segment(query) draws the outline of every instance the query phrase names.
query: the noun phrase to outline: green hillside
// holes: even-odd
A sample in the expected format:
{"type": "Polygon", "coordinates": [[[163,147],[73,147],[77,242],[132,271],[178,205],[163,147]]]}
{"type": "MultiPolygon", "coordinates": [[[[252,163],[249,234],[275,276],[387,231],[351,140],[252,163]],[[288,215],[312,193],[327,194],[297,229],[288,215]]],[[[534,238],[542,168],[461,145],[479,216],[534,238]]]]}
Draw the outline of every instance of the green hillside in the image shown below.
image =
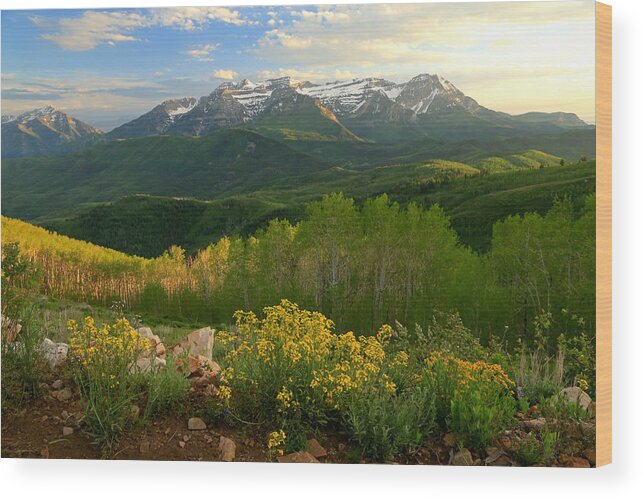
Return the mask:
{"type": "Polygon", "coordinates": [[[60,211],[67,212],[81,208],[83,204],[114,201],[123,196],[142,193],[166,196],[190,196],[208,199],[253,191],[276,178],[294,177],[327,168],[325,161],[294,150],[283,143],[244,129],[226,129],[204,138],[171,137],[167,136],[127,140],[99,145],[68,156],[18,159],[3,161],[2,166],[3,213],[8,216],[35,219],[60,211]]]}

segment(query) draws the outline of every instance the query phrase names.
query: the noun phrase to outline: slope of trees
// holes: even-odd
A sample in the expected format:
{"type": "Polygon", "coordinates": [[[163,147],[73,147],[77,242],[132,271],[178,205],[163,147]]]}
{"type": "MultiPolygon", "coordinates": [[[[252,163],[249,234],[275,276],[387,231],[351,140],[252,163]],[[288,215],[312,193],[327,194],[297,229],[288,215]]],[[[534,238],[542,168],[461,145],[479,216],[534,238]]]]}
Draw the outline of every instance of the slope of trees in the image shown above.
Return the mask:
{"type": "Polygon", "coordinates": [[[595,221],[594,198],[590,196],[579,218],[569,200],[557,201],[545,217],[534,213],[510,217],[495,224],[490,252],[481,256],[461,244],[447,217],[438,205],[425,209],[411,203],[404,209],[384,195],[365,201],[361,208],[343,194],[332,194],[307,206],[307,219],[294,225],[285,220],[274,220],[265,228],[248,237],[223,238],[190,258],[177,246],[155,259],[138,258],[54,234],[19,221],[3,218],[3,242],[18,241],[24,254],[43,268],[42,290],[53,295],[106,304],[118,299],[139,312],[169,317],[212,322],[229,322],[235,309],[258,310],[285,297],[306,308],[318,310],[334,320],[340,329],[366,333],[377,329],[382,323],[427,324],[437,312],[459,311],[464,323],[484,339],[501,334],[530,341],[533,337],[536,317],[547,317],[557,331],[567,330],[566,317],[575,314],[592,327],[594,318],[595,221]]]}

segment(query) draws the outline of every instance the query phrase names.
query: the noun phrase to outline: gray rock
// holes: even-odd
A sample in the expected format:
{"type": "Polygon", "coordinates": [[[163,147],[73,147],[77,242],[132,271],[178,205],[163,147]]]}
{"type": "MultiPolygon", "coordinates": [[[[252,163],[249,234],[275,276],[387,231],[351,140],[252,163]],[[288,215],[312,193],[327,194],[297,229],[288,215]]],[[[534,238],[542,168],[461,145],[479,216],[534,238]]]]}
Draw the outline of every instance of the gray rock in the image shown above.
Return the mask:
{"type": "Polygon", "coordinates": [[[55,391],[51,393],[52,397],[53,397],[57,400],[62,402],[70,400],[72,398],[72,394],[71,389],[67,387],[60,390],[55,391]]]}
{"type": "Polygon", "coordinates": [[[541,431],[543,430],[546,425],[546,419],[544,418],[538,418],[536,419],[526,420],[522,423],[524,427],[530,430],[541,431]]]}
{"type": "Polygon", "coordinates": [[[65,426],[64,428],[63,426],[62,432],[63,436],[68,436],[74,433],[74,429],[71,427],[65,426]]]}
{"type": "Polygon", "coordinates": [[[207,428],[206,424],[205,423],[201,418],[195,417],[191,417],[188,421],[188,429],[191,430],[206,430],[207,428]]]}
{"type": "Polygon", "coordinates": [[[221,435],[219,445],[219,450],[221,455],[221,459],[226,462],[230,462],[234,461],[236,453],[236,444],[230,439],[221,435]]]}
{"type": "Polygon", "coordinates": [[[63,388],[64,386],[64,384],[62,380],[58,379],[52,383],[51,388],[55,390],[59,390],[63,388]]]}
{"type": "Polygon", "coordinates": [[[180,342],[174,347],[173,352],[175,355],[179,355],[185,352],[195,356],[202,356],[212,361],[212,352],[214,344],[214,332],[209,326],[201,329],[193,331],[180,340],[180,342]]]}
{"type": "Polygon", "coordinates": [[[473,458],[469,450],[464,448],[459,451],[453,455],[450,464],[457,466],[473,466],[473,458]]]}
{"type": "Polygon", "coordinates": [[[592,400],[588,394],[578,387],[567,387],[560,391],[559,395],[565,398],[568,402],[577,404],[584,409],[588,410],[592,400]]]}
{"type": "Polygon", "coordinates": [[[62,364],[66,360],[70,346],[64,343],[56,343],[46,337],[40,346],[40,352],[44,358],[52,368],[62,364]]]}

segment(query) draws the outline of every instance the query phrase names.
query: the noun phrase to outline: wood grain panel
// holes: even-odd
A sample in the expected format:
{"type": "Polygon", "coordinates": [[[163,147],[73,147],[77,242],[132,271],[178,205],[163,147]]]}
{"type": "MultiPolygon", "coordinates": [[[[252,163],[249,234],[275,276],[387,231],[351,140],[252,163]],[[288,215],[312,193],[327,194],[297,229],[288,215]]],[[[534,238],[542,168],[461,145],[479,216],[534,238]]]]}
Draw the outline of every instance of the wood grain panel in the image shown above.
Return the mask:
{"type": "Polygon", "coordinates": [[[612,105],[612,7],[606,4],[596,3],[596,113],[597,135],[596,139],[597,175],[596,187],[597,193],[596,244],[596,313],[597,367],[596,413],[597,423],[597,467],[612,462],[612,274],[612,105]]]}

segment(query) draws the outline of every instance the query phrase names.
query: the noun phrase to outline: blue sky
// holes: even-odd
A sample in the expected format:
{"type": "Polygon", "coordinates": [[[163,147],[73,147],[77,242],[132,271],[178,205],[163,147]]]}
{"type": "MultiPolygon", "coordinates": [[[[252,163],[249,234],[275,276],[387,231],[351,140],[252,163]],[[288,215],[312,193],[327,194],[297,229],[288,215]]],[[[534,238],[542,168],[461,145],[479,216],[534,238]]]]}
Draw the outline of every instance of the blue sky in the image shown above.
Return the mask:
{"type": "Polygon", "coordinates": [[[402,82],[419,73],[439,73],[488,108],[514,113],[536,110],[575,112],[588,121],[594,121],[594,3],[586,0],[568,2],[522,2],[501,5],[485,3],[444,4],[230,7],[197,7],[189,8],[2,11],[2,112],[16,114],[48,103],[105,130],[141,114],[167,98],[206,95],[225,80],[247,78],[254,81],[285,75],[318,82],[374,75],[402,82]]]}

